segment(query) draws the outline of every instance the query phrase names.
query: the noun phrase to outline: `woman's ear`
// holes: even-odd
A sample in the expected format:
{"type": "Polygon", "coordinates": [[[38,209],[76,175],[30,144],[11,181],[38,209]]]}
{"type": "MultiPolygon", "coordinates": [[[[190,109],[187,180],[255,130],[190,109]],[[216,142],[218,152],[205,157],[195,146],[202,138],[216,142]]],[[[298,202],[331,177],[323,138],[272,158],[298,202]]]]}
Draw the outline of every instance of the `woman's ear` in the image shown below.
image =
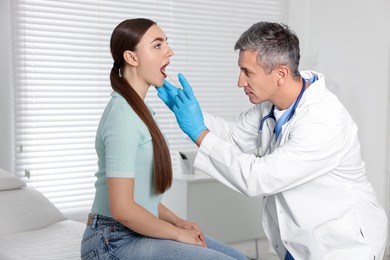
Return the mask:
{"type": "Polygon", "coordinates": [[[138,58],[136,54],[134,52],[130,51],[129,52],[128,50],[124,52],[123,55],[124,60],[130,65],[133,66],[138,66],[138,58]]]}

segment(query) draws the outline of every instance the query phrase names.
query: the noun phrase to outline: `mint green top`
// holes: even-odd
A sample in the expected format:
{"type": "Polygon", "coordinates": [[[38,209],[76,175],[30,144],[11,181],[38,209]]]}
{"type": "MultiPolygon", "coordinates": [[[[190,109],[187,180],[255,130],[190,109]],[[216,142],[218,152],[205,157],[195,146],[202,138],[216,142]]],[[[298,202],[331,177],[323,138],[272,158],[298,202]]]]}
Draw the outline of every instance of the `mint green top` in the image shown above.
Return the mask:
{"type": "MultiPolygon", "coordinates": [[[[111,98],[102,115],[97,131],[95,142],[95,147],[98,158],[98,170],[96,173],[97,180],[95,184],[96,191],[94,201],[92,207],[92,213],[112,217],[109,205],[106,178],[134,178],[134,197],[135,201],[158,218],[158,205],[163,195],[154,195],[153,178],[153,148],[151,136],[146,126],[122,96],[116,92],[112,92],[111,98]]],[[[154,112],[149,108],[150,111],[154,118],[154,112]]]]}

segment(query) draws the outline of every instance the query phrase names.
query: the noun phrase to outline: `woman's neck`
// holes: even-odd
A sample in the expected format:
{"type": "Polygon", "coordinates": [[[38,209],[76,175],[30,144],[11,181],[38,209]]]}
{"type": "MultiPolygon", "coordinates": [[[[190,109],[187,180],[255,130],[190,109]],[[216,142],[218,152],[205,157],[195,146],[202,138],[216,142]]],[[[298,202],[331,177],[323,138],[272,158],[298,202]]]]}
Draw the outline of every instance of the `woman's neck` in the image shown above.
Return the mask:
{"type": "Polygon", "coordinates": [[[134,90],[141,98],[143,101],[145,98],[149,87],[146,83],[145,85],[145,81],[141,80],[136,73],[131,73],[131,72],[129,73],[124,73],[124,75],[122,75],[124,78],[130,85],[134,90]]]}

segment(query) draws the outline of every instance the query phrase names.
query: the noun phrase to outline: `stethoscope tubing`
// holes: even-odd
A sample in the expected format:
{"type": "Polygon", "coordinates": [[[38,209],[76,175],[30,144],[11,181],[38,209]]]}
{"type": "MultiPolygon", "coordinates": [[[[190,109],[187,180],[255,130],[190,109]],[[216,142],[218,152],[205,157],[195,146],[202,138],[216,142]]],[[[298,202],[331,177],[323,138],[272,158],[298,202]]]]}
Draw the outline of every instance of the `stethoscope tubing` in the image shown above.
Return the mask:
{"type": "MultiPolygon", "coordinates": [[[[258,148],[258,157],[262,157],[267,153],[270,148],[271,144],[271,142],[273,138],[269,138],[269,142],[266,151],[264,151],[260,156],[259,152],[261,144],[261,138],[264,125],[266,121],[266,120],[271,119],[275,120],[277,125],[279,123],[277,122],[274,113],[275,105],[273,104],[269,113],[261,119],[259,126],[258,140],[257,144],[258,148]]],[[[300,93],[295,101],[294,101],[292,109],[291,109],[289,114],[286,119],[282,124],[284,124],[288,122],[292,117],[293,116],[301,98],[302,97],[306,87],[306,82],[304,78],[302,78],[303,83],[302,86],[300,93]]],[[[273,130],[273,134],[274,133],[277,126],[276,124],[273,130]]],[[[277,140],[278,139],[274,140],[277,141],[277,140]]]]}

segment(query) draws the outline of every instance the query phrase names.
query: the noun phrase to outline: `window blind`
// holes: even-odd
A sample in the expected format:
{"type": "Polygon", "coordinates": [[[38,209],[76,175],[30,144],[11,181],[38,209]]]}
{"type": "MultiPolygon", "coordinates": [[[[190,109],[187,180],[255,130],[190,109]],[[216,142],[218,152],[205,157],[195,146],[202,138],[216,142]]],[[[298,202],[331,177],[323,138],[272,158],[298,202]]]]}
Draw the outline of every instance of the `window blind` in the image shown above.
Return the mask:
{"type": "MultiPolygon", "coordinates": [[[[43,0],[12,0],[13,55],[15,146],[15,172],[29,184],[41,191],[59,208],[65,213],[82,210],[89,211],[94,195],[95,173],[97,169],[97,159],[94,148],[94,139],[99,120],[111,92],[109,74],[112,64],[109,47],[110,35],[115,26],[124,19],[146,17],[156,21],[164,31],[175,54],[167,71],[172,75],[182,72],[190,82],[199,101],[204,110],[228,119],[251,106],[246,97],[236,85],[238,76],[237,53],[233,51],[234,44],[243,31],[256,22],[263,20],[283,22],[287,20],[288,0],[244,0],[240,1],[228,0],[158,0],[120,1],[82,0],[52,1],[43,0]]],[[[152,86],[145,100],[156,111],[158,122],[169,143],[174,170],[177,170],[177,151],[190,150],[197,148],[181,132],[173,115],[157,97],[155,90],[152,86]]]]}

